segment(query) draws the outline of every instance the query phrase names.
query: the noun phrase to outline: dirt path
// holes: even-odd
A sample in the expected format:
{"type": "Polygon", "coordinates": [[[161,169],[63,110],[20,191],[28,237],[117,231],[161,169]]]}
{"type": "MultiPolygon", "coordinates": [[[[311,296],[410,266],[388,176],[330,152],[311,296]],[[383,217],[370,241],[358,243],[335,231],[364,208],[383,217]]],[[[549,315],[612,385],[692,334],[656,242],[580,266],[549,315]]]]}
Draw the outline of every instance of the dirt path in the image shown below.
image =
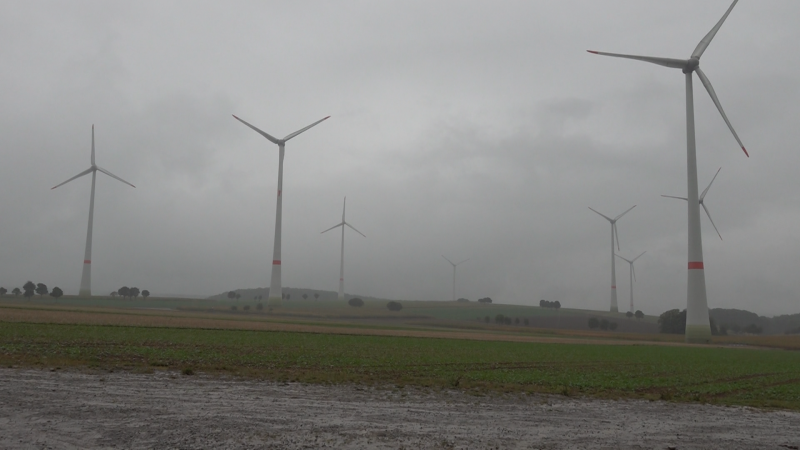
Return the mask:
{"type": "Polygon", "coordinates": [[[548,396],[475,397],[458,392],[428,392],[410,389],[366,389],[353,386],[336,387],[222,379],[162,372],[151,374],[55,372],[39,370],[0,369],[0,448],[270,448],[283,449],[322,448],[384,449],[395,448],[499,448],[503,449],[656,448],[788,449],[800,447],[800,413],[758,411],[754,409],[674,404],[662,402],[590,400],[548,396]]]}

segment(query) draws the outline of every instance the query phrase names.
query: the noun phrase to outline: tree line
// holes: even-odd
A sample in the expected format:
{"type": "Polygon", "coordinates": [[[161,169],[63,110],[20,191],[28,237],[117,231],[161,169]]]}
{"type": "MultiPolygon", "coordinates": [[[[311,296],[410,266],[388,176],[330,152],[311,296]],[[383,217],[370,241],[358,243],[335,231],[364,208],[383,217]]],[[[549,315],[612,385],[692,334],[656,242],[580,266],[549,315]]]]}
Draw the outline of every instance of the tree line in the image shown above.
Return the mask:
{"type": "MultiPolygon", "coordinates": [[[[11,292],[16,298],[21,294],[28,300],[37,294],[41,297],[48,294],[57,300],[60,297],[64,295],[63,290],[56,286],[50,291],[45,283],[34,283],[31,281],[27,281],[20,290],[20,287],[15,287],[11,292]]],[[[0,297],[5,296],[9,291],[4,287],[0,287],[0,297]]]]}
{"type": "Polygon", "coordinates": [[[115,291],[112,292],[110,296],[115,297],[120,296],[124,299],[136,300],[140,294],[145,300],[151,295],[148,289],[141,290],[137,287],[131,287],[124,286],[115,291]]]}

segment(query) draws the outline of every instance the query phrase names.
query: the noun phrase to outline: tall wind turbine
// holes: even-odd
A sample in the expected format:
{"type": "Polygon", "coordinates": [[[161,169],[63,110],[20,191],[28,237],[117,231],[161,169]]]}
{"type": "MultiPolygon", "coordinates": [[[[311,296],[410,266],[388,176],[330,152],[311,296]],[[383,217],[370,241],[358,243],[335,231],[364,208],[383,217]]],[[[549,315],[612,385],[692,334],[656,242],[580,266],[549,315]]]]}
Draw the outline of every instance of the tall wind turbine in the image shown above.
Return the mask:
{"type": "Polygon", "coordinates": [[[594,54],[638,60],[680,70],[684,73],[686,88],[687,157],[688,209],[688,260],[686,341],[692,343],[702,343],[709,342],[711,336],[705,282],[700,221],[696,153],[692,78],[692,73],[697,73],[698,76],[737,142],[747,156],[747,151],[733,128],[724,111],[709,80],[699,66],[700,58],[738,1],[734,0],[723,16],[705,37],[698,44],[689,59],[680,59],[607,53],[588,51],[594,54]]]}
{"type": "Polygon", "coordinates": [[[365,235],[356,229],[350,224],[346,222],[345,216],[346,206],[346,198],[345,196],[343,208],[342,222],[320,233],[322,234],[338,227],[342,227],[341,246],[340,271],[338,299],[343,301],[344,297],[343,276],[344,254],[344,234],[345,226],[349,227],[364,237],[367,237],[365,235]]]}
{"type": "Polygon", "coordinates": [[[282,139],[278,139],[261,130],[234,115],[233,117],[263,136],[271,142],[278,145],[279,149],[279,159],[278,182],[276,212],[275,230],[271,278],[268,302],[268,306],[280,306],[282,302],[281,269],[281,239],[282,205],[283,165],[285,146],[286,142],[329,118],[330,116],[324,118],[288,135],[282,139]]]}
{"type": "Polygon", "coordinates": [[[589,209],[608,220],[611,225],[611,289],[610,312],[618,312],[616,284],[614,249],[616,236],[617,250],[619,250],[619,242],[616,224],[617,221],[628,212],[637,206],[635,205],[617,216],[613,219],[589,207],[589,209]]]}
{"type": "Polygon", "coordinates": [[[461,264],[469,260],[469,258],[463,260],[458,263],[454,263],[449,259],[443,255],[442,255],[444,259],[446,259],[453,267],[453,286],[452,297],[453,301],[456,301],[456,267],[461,264]]]}
{"type": "Polygon", "coordinates": [[[73,177],[55,186],[50,190],[55,189],[74,180],[90,173],[92,174],[92,180],[87,234],[85,250],[79,296],[84,297],[91,296],[91,260],[93,219],[96,177],[97,170],[109,176],[135,188],[135,186],[95,164],[95,150],[94,125],[92,125],[91,165],[89,168],[73,177]]]}
{"type": "MultiPolygon", "coordinates": [[[[721,166],[705,190],[700,194],[699,199],[699,203],[705,211],[711,223],[721,240],[722,240],[721,235],[719,232],[710,215],[710,213],[704,202],[704,198],[711,186],[716,177],[721,169],[721,166]]],[[[685,201],[689,201],[684,197],[679,197],[666,195],[662,195],[662,197],[681,199],[685,201]]]]}
{"type": "Polygon", "coordinates": [[[646,251],[640,254],[636,257],[631,260],[626,259],[618,254],[616,256],[620,258],[629,263],[630,267],[630,272],[629,276],[630,282],[630,307],[629,311],[632,313],[634,312],[633,297],[633,283],[635,280],[635,275],[634,262],[646,252],[646,251]]]}

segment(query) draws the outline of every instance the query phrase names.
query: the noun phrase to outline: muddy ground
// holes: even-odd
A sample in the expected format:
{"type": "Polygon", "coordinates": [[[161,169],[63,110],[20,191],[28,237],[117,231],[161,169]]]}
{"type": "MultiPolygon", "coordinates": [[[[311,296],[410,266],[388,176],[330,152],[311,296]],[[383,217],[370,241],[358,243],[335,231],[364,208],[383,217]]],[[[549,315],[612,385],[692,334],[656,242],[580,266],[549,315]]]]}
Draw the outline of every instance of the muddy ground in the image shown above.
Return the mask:
{"type": "Polygon", "coordinates": [[[162,372],[147,374],[7,369],[0,369],[0,449],[56,448],[264,448],[287,449],[316,448],[385,449],[403,448],[536,449],[660,448],[695,449],[790,449],[800,447],[800,413],[662,402],[594,400],[559,396],[476,396],[460,392],[388,387],[377,389],[354,386],[324,386],[240,380],[162,372]]]}

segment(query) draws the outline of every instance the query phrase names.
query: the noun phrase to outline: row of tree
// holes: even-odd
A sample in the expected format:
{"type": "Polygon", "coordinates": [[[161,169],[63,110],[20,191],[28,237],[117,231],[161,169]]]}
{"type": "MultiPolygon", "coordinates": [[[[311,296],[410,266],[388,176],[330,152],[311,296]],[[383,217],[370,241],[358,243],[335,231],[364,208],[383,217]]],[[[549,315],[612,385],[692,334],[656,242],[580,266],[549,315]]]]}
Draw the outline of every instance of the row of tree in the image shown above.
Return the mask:
{"type": "MultiPolygon", "coordinates": [[[[44,283],[33,283],[32,281],[28,281],[24,284],[22,289],[16,287],[11,292],[14,296],[18,296],[21,294],[29,300],[32,297],[37,294],[41,297],[48,294],[52,297],[57,299],[63,295],[63,291],[58,287],[54,287],[51,292],[44,283]]],[[[5,296],[9,291],[5,288],[0,286],[0,297],[5,296]]]]}
{"type": "Polygon", "coordinates": [[[560,309],[561,305],[559,301],[549,301],[541,299],[539,303],[539,306],[543,308],[549,308],[560,309]]]}
{"type": "Polygon", "coordinates": [[[130,287],[124,286],[115,291],[111,293],[112,298],[113,297],[119,296],[130,299],[136,299],[140,295],[146,300],[150,295],[149,290],[140,290],[136,287],[130,287]]]}
{"type": "Polygon", "coordinates": [[[643,312],[640,310],[638,310],[634,313],[630,311],[626,312],[626,317],[630,319],[630,318],[635,317],[638,319],[642,319],[644,316],[643,312]]]}
{"type": "Polygon", "coordinates": [[[609,330],[613,331],[617,329],[619,325],[615,322],[612,322],[606,319],[600,319],[593,317],[588,319],[588,325],[590,329],[595,329],[599,328],[602,330],[609,330]]]}

